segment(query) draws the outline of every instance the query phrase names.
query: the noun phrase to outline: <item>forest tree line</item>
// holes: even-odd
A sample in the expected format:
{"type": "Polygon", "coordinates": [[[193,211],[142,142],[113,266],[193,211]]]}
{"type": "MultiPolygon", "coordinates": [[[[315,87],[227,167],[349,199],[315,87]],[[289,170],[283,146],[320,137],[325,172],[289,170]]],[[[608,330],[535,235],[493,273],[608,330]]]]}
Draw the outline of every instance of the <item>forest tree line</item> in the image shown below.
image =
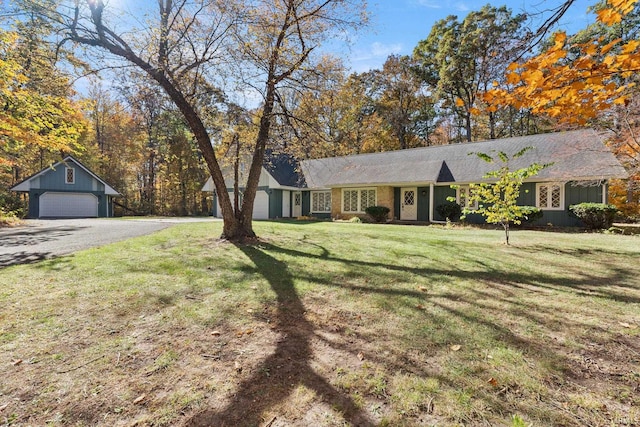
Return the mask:
{"type": "MultiPolygon", "coordinates": [[[[640,185],[640,156],[639,133],[640,92],[635,85],[638,72],[618,73],[614,91],[592,109],[577,110],[558,101],[581,92],[560,92],[558,98],[540,107],[515,96],[524,83],[513,76],[514,63],[544,65],[544,54],[556,53],[552,64],[579,71],[588,58],[615,53],[617,58],[638,53],[631,50],[640,30],[640,13],[636,5],[617,22],[598,21],[575,34],[562,37],[550,27],[541,32],[529,27],[528,17],[504,7],[486,6],[463,17],[452,16],[437,22],[409,56],[390,55],[381,68],[359,73],[349,71],[339,57],[322,55],[300,86],[286,86],[278,90],[267,147],[303,159],[386,151],[542,133],[584,125],[612,132],[609,142],[633,178],[614,187],[613,196],[630,215],[637,214],[640,185]],[[588,46],[596,40],[600,46],[612,46],[606,51],[590,52],[588,46]],[[494,102],[498,97],[510,98],[512,102],[494,102]]],[[[35,12],[28,2],[18,2],[16,8],[3,14],[4,25],[0,31],[0,155],[0,209],[24,214],[25,200],[7,189],[70,153],[121,193],[120,214],[200,215],[209,213],[211,201],[200,190],[210,173],[183,114],[156,83],[134,67],[119,67],[97,73],[94,64],[81,50],[57,43],[54,26],[35,12]]],[[[233,88],[224,87],[225,75],[216,84],[203,84],[197,101],[205,115],[203,120],[222,164],[251,151],[260,128],[259,106],[245,107],[238,104],[233,88]]],[[[564,83],[572,90],[590,79],[581,75],[564,83]]],[[[542,88],[545,95],[561,89],[562,81],[553,88],[542,88]]],[[[593,6],[594,14],[607,8],[603,1],[593,6]]],[[[591,102],[597,97],[590,91],[591,102]]]]}

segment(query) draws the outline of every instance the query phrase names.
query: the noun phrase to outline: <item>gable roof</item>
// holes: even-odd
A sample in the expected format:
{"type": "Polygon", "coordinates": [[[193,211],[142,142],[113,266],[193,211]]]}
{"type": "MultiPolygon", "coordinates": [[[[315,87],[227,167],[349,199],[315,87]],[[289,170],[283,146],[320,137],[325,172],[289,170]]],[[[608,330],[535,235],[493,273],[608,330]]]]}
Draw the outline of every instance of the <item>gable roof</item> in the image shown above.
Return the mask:
{"type": "Polygon", "coordinates": [[[276,153],[271,150],[267,150],[264,157],[263,166],[268,173],[282,186],[303,188],[301,187],[306,187],[304,176],[300,172],[300,168],[298,160],[291,155],[284,153],[276,153]]]}
{"type": "MultiPolygon", "coordinates": [[[[298,160],[294,157],[285,153],[277,153],[272,150],[266,150],[263,160],[263,170],[267,173],[274,179],[279,186],[283,187],[306,188],[305,178],[300,171],[300,166],[298,160]]],[[[213,192],[215,188],[211,175],[202,187],[201,191],[208,192],[213,192]]],[[[231,184],[233,172],[231,167],[223,167],[222,171],[228,186],[231,178],[231,184]]],[[[251,160],[250,157],[245,158],[248,164],[251,160]]]]}
{"type": "Polygon", "coordinates": [[[485,174],[500,167],[498,164],[485,162],[474,153],[484,153],[494,157],[496,153],[501,151],[511,156],[526,147],[533,147],[519,158],[510,161],[509,166],[514,169],[526,167],[536,162],[542,164],[553,163],[535,176],[535,181],[557,181],[626,178],[627,173],[618,160],[604,144],[598,134],[589,128],[581,130],[542,134],[469,143],[445,145],[388,152],[357,155],[302,161],[301,168],[309,188],[326,188],[344,186],[403,184],[454,183],[465,183],[482,182],[485,174]]]}
{"type": "Polygon", "coordinates": [[[28,192],[30,189],[30,181],[35,178],[48,173],[51,171],[64,164],[73,163],[82,169],[95,179],[104,185],[105,189],[105,194],[108,195],[120,196],[121,194],[114,189],[80,162],[72,156],[68,155],[62,160],[52,165],[47,167],[36,173],[30,176],[9,189],[12,191],[21,192],[28,192]]]}

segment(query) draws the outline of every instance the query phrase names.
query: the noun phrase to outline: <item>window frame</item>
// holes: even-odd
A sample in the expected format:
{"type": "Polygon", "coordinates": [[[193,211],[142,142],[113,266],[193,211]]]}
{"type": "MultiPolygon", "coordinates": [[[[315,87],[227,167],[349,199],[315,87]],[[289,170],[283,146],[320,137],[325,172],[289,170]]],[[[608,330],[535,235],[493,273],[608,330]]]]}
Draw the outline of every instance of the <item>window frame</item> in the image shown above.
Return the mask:
{"type": "Polygon", "coordinates": [[[558,182],[545,182],[543,183],[536,183],[536,189],[535,198],[536,207],[542,210],[559,211],[565,211],[565,187],[564,183],[558,182]],[[560,192],[559,197],[559,206],[557,207],[552,206],[553,200],[552,194],[553,186],[558,186],[560,192]],[[540,190],[543,186],[547,188],[547,202],[546,206],[542,206],[540,202],[540,190]]]}
{"type": "Polygon", "coordinates": [[[471,189],[470,185],[460,185],[456,187],[456,203],[460,205],[462,209],[475,210],[479,209],[479,204],[477,200],[472,204],[469,204],[469,197],[471,189]],[[464,206],[461,202],[461,190],[465,190],[466,195],[464,206]]]}
{"type": "Polygon", "coordinates": [[[376,206],[378,202],[377,201],[377,187],[361,187],[359,188],[343,188],[341,191],[341,212],[345,214],[362,214],[366,213],[362,206],[362,191],[374,191],[374,204],[369,206],[376,206]],[[353,191],[357,192],[357,210],[353,210],[345,211],[345,193],[348,192],[353,192],[353,191]]]}
{"type": "MultiPolygon", "coordinates": [[[[311,193],[310,202],[310,213],[331,213],[332,197],[331,190],[315,190],[310,192],[311,193]],[[314,210],[314,198],[318,198],[320,194],[324,194],[324,201],[325,201],[324,205],[325,209],[323,211],[322,209],[314,210]],[[328,211],[327,208],[327,195],[329,200],[328,203],[328,211]]],[[[319,200],[316,204],[317,205],[319,204],[319,200]]]]}
{"type": "Polygon", "coordinates": [[[65,179],[65,184],[71,185],[75,184],[76,173],[75,168],[71,167],[65,167],[65,176],[64,181],[65,179]],[[69,171],[71,171],[72,175],[72,179],[73,180],[69,181],[69,171]]]}

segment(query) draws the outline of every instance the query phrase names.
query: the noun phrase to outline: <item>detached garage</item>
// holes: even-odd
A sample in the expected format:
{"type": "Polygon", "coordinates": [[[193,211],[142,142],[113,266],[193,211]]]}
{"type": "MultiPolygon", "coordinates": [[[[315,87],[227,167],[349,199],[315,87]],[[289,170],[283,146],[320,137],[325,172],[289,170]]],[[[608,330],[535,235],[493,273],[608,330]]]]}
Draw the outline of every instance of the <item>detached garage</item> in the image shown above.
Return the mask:
{"type": "Polygon", "coordinates": [[[71,156],[67,156],[61,161],[45,169],[28,178],[11,188],[12,191],[29,193],[29,203],[28,218],[74,218],[97,217],[113,217],[113,207],[112,198],[121,195],[100,178],[71,156]]]}

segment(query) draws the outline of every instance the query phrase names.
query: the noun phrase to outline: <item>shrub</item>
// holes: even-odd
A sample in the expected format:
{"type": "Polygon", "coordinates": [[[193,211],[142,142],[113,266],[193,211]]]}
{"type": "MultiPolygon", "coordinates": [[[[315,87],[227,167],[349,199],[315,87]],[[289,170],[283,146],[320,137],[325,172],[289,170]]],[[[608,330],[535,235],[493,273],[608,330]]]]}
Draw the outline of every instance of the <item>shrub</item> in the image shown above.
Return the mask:
{"type": "Polygon", "coordinates": [[[365,209],[365,212],[375,221],[379,223],[386,221],[390,210],[387,206],[370,206],[365,209]]]}
{"type": "Polygon", "coordinates": [[[612,205],[600,203],[582,203],[569,206],[569,210],[583,222],[587,229],[607,229],[611,227],[615,216],[617,212],[617,208],[612,205]]]}
{"type": "Polygon", "coordinates": [[[446,219],[446,220],[455,222],[459,220],[462,212],[462,209],[460,205],[454,202],[446,202],[448,203],[441,204],[436,207],[436,211],[441,217],[446,219]]]}
{"type": "Polygon", "coordinates": [[[532,223],[543,218],[543,212],[539,208],[532,206],[522,206],[521,208],[523,216],[521,218],[522,223],[532,223]]]}

